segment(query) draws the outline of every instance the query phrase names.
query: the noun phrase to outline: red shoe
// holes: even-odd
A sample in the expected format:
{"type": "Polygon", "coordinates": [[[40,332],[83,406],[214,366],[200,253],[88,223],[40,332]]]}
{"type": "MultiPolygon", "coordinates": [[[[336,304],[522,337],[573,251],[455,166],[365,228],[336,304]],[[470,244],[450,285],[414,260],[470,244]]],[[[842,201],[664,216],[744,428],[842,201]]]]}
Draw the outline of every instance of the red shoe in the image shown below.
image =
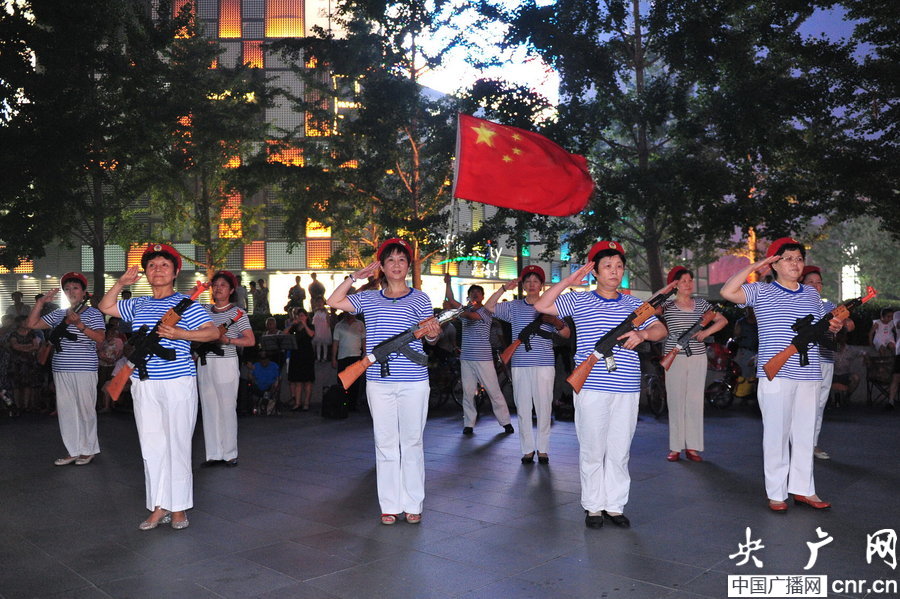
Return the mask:
{"type": "Polygon", "coordinates": [[[688,449],[685,450],[686,458],[692,461],[697,462],[702,462],[703,459],[696,450],[688,449]]]}
{"type": "Polygon", "coordinates": [[[783,501],[777,501],[769,500],[768,507],[773,511],[777,512],[782,513],[786,512],[788,508],[788,504],[783,501]]]}
{"type": "Polygon", "coordinates": [[[678,461],[680,458],[680,452],[672,451],[671,451],[667,454],[666,458],[668,461],[673,462],[678,461]]]}
{"type": "Polygon", "coordinates": [[[821,501],[815,501],[806,496],[796,495],[795,493],[794,497],[794,501],[795,505],[799,505],[804,504],[812,508],[817,509],[827,509],[831,507],[831,505],[829,502],[821,501]]]}

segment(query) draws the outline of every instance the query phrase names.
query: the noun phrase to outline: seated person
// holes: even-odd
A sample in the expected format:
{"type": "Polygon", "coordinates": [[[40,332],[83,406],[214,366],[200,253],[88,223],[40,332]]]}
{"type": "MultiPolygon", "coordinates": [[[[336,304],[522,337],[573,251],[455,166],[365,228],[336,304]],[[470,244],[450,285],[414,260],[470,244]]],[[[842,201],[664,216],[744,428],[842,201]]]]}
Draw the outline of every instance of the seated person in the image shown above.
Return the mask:
{"type": "Polygon", "coordinates": [[[252,392],[255,397],[261,397],[267,392],[271,392],[266,409],[266,413],[271,414],[275,406],[281,371],[278,365],[270,360],[267,352],[260,352],[258,362],[254,363],[250,373],[252,389],[252,392]]]}

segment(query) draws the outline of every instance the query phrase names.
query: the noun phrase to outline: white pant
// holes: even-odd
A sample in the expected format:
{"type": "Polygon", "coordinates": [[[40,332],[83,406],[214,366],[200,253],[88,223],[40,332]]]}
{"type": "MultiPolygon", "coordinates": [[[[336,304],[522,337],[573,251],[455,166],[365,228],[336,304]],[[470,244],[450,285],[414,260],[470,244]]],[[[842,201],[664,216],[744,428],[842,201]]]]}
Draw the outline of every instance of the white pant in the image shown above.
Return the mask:
{"type": "Polygon", "coordinates": [[[833,377],[834,368],[834,364],[821,361],[820,365],[823,377],[819,391],[818,397],[813,445],[814,447],[818,446],[818,440],[822,425],[824,412],[830,395],[833,377]]]}
{"type": "Polygon", "coordinates": [[[206,456],[206,460],[230,460],[238,457],[236,404],[239,385],[239,366],[237,357],[208,357],[206,366],[198,363],[197,367],[198,373],[197,377],[202,417],[206,456]]]}
{"type": "Polygon", "coordinates": [[[147,509],[153,511],[157,506],[172,511],[181,511],[193,507],[191,456],[191,443],[197,415],[197,387],[195,377],[186,376],[169,380],[132,380],[132,393],[134,400],[134,412],[144,464],[147,509]]]}
{"type": "Polygon", "coordinates": [[[679,452],[685,449],[691,449],[699,451],[704,450],[704,432],[703,427],[704,405],[704,390],[707,365],[707,356],[701,352],[689,356],[679,353],[665,375],[668,409],[669,433],[669,451],[679,452]]]}
{"type": "Polygon", "coordinates": [[[757,395],[763,422],[763,448],[765,483],[768,499],[781,502],[787,499],[789,493],[807,496],[815,495],[813,475],[813,443],[817,397],[820,381],[798,381],[776,376],[772,381],[760,377],[757,395]]]}
{"type": "Polygon", "coordinates": [[[56,404],[61,436],[69,456],[85,456],[100,453],[97,432],[96,400],[97,396],[97,372],[53,372],[54,382],[56,390],[56,404]]]}
{"type": "Polygon", "coordinates": [[[591,512],[605,511],[622,514],[629,497],[630,481],[628,466],[631,444],[637,421],[639,393],[608,393],[597,391],[584,390],[575,395],[575,417],[576,431],[580,447],[579,462],[582,492],[581,499],[583,508],[591,512]]]}
{"type": "Polygon", "coordinates": [[[552,400],[555,371],[554,366],[534,366],[530,367],[511,367],[511,374],[514,396],[518,417],[520,446],[523,454],[529,454],[535,450],[535,442],[531,422],[532,405],[537,416],[537,452],[542,453],[548,453],[551,425],[552,400]]]}
{"type": "Polygon", "coordinates": [[[381,510],[383,514],[397,514],[404,512],[415,514],[422,513],[425,490],[425,478],[423,438],[428,409],[429,383],[427,381],[387,383],[369,380],[366,390],[374,432],[378,497],[381,510]]]}
{"type": "Polygon", "coordinates": [[[487,392],[492,404],[493,413],[502,427],[510,423],[510,417],[507,404],[499,385],[493,361],[483,361],[461,360],[461,378],[463,398],[464,427],[474,427],[477,419],[477,409],[474,402],[474,398],[476,391],[476,385],[479,381],[487,392]]]}

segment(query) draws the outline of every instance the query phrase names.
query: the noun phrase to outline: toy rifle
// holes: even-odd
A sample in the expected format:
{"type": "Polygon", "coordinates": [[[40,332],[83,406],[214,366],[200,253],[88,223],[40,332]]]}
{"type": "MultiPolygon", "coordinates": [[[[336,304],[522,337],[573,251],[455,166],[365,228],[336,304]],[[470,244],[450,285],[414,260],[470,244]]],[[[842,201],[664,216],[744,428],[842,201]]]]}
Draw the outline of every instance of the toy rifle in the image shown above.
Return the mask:
{"type": "Polygon", "coordinates": [[[525,344],[525,351],[531,351],[531,337],[535,335],[548,339],[552,339],[553,334],[542,329],[543,319],[543,314],[538,314],[533,321],[524,327],[520,332],[517,338],[500,354],[500,358],[504,364],[508,364],[517,349],[520,345],[525,344]]]}
{"type": "MultiPolygon", "coordinates": [[[[208,341],[210,342],[197,343],[193,344],[192,351],[198,355],[201,365],[207,365],[207,356],[210,352],[220,357],[224,356],[224,347],[217,341],[208,341]]],[[[217,327],[220,337],[245,314],[238,308],[236,315],[226,322],[221,324],[217,327]]]]}
{"type": "MultiPolygon", "coordinates": [[[[64,315],[62,320],[55,326],[49,335],[47,340],[40,348],[37,355],[37,362],[41,365],[45,365],[49,359],[53,351],[59,352],[63,351],[61,340],[66,339],[73,342],[77,340],[77,336],[68,331],[69,323],[66,322],[66,316],[64,315]]],[[[77,314],[86,306],[90,299],[90,295],[86,293],[82,301],[76,306],[72,308],[73,312],[77,314]]]]}
{"type": "Polygon", "coordinates": [[[190,297],[181,299],[176,305],[169,309],[150,330],[145,324],[128,340],[134,346],[128,361],[110,382],[107,390],[113,401],[117,401],[124,387],[136,368],[142,381],[150,377],[147,368],[147,364],[154,355],[168,361],[174,360],[176,356],[175,350],[161,345],[161,338],[158,333],[160,325],[174,326],[180,321],[183,314],[204,291],[209,288],[210,283],[198,282],[190,297]]]}
{"type": "Polygon", "coordinates": [[[377,362],[381,365],[381,377],[389,376],[390,372],[388,363],[391,355],[401,353],[416,364],[427,365],[427,357],[415,351],[408,345],[412,342],[425,336],[425,326],[429,321],[436,320],[438,324],[442,324],[455,318],[464,311],[470,309],[471,304],[443,311],[437,316],[432,316],[376,345],[369,354],[341,371],[338,376],[345,390],[349,388],[371,365],[377,362]]]}
{"type": "Polygon", "coordinates": [[[808,351],[813,344],[821,345],[828,341],[827,333],[829,332],[830,320],[836,318],[842,320],[849,318],[851,310],[872,299],[878,293],[870,285],[865,296],[849,300],[838,306],[815,323],[812,323],[813,315],[808,315],[802,318],[798,318],[791,328],[797,333],[789,346],[774,356],[765,364],[763,368],[768,380],[772,380],[778,373],[791,356],[798,353],[800,366],[805,366],[809,364],[808,351]]]}
{"type": "Polygon", "coordinates": [[[660,360],[660,364],[668,371],[679,351],[683,350],[686,356],[691,356],[692,352],[689,342],[696,333],[706,328],[714,319],[717,312],[713,309],[705,312],[697,322],[680,336],[676,342],[675,347],[660,360]]]}
{"type": "Polygon", "coordinates": [[[624,344],[619,337],[638,327],[655,314],[658,307],[669,297],[676,292],[673,284],[668,291],[663,291],[654,296],[640,306],[628,316],[618,325],[606,333],[596,342],[594,350],[582,363],[577,366],[566,380],[576,393],[580,391],[596,363],[603,358],[608,372],[613,372],[617,369],[613,353],[613,347],[624,344]]]}

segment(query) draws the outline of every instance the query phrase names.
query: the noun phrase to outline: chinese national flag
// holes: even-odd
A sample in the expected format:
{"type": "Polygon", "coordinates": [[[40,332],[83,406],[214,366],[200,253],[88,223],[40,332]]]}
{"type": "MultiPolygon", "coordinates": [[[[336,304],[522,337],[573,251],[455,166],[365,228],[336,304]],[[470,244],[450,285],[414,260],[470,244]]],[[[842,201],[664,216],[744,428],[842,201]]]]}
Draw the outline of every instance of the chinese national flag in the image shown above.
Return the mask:
{"type": "Polygon", "coordinates": [[[552,216],[568,216],[580,212],[587,203],[594,186],[584,157],[568,153],[557,144],[538,134],[459,113],[454,188],[454,197],[472,201],[552,216]]]}

